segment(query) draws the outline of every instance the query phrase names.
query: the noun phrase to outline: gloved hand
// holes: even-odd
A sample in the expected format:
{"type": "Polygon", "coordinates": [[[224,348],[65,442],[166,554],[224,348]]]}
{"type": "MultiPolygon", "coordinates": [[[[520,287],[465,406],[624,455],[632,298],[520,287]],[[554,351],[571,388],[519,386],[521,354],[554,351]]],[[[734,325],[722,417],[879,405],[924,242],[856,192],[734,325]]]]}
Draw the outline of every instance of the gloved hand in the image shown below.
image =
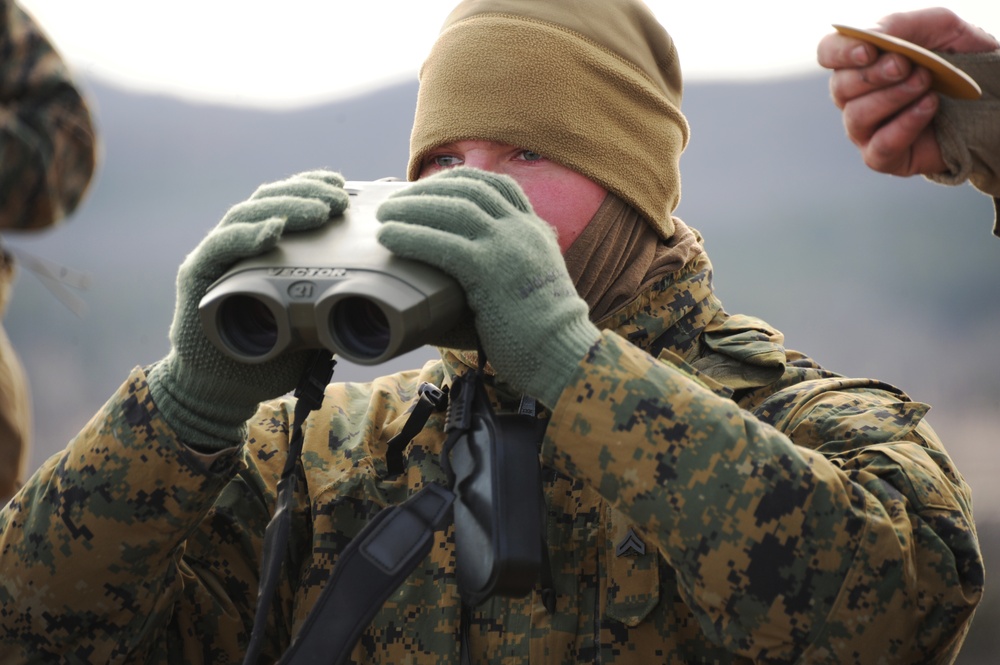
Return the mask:
{"type": "Polygon", "coordinates": [[[552,227],[537,217],[515,181],[509,177],[469,168],[454,168],[421,180],[383,202],[376,215],[383,224],[378,233],[379,241],[396,255],[430,264],[453,276],[464,288],[482,346],[498,376],[513,389],[532,396],[552,408],[579,363],[601,334],[589,320],[587,304],[577,293],[566,268],[552,227]]]}
{"type": "Polygon", "coordinates": [[[264,363],[246,364],[230,359],[219,351],[204,334],[198,312],[198,305],[210,285],[239,260],[258,255],[274,247],[282,234],[316,228],[343,212],[348,207],[348,195],[343,188],[344,180],[339,174],[325,171],[311,171],[260,187],[249,199],[231,208],[219,223],[182,263],[177,278],[177,303],[170,331],[171,349],[167,356],[148,370],[148,384],[156,406],[181,440],[205,452],[240,444],[245,434],[245,424],[262,401],[282,395],[295,387],[311,353],[307,351],[291,352],[264,363]]]}

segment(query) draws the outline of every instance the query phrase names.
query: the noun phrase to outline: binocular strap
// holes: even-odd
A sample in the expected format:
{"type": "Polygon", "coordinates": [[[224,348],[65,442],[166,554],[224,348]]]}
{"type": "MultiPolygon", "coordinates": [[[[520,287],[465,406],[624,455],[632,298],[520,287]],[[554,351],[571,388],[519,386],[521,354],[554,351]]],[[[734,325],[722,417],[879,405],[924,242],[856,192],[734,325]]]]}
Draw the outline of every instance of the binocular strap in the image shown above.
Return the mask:
{"type": "MultiPolygon", "coordinates": [[[[431,482],[399,505],[387,507],[377,514],[345,548],[317,602],[281,660],[279,665],[346,664],[356,643],[388,597],[400,587],[431,550],[435,532],[455,519],[458,585],[463,601],[460,642],[461,661],[468,662],[470,610],[493,595],[520,596],[528,593],[541,576],[543,601],[549,613],[553,611],[555,598],[544,535],[545,509],[537,451],[547,421],[535,418],[534,399],[525,398],[517,415],[496,415],[484,393],[482,369],[459,377],[450,392],[425,383],[419,387],[420,398],[402,429],[387,445],[386,462],[390,476],[404,471],[403,451],[434,411],[448,407],[447,437],[440,458],[453,490],[431,482]]],[[[288,533],[281,533],[265,551],[282,552],[288,533]]],[[[256,646],[259,650],[260,629],[255,625],[256,646]]],[[[248,662],[256,662],[256,650],[250,650],[248,662]]]]}
{"type": "Polygon", "coordinates": [[[442,411],[448,406],[448,393],[447,388],[443,389],[423,381],[418,388],[419,399],[400,432],[387,443],[386,460],[387,472],[389,476],[396,476],[404,470],[404,460],[403,453],[406,447],[412,440],[424,427],[431,414],[435,411],[442,411]]]}
{"type": "Polygon", "coordinates": [[[279,662],[283,665],[339,665],[348,661],[353,647],[388,597],[405,581],[412,571],[431,551],[434,531],[443,526],[454,499],[452,491],[436,484],[428,484],[401,504],[385,508],[351,541],[339,558],[333,574],[292,645],[279,662]]]}

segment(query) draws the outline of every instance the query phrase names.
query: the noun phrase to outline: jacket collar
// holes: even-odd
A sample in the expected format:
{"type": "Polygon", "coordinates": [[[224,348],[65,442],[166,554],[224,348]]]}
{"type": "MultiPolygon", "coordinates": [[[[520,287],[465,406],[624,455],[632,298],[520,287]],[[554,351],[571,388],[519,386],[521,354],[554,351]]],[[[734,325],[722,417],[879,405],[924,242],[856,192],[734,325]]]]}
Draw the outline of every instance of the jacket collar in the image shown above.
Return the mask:
{"type": "Polygon", "coordinates": [[[698,340],[704,330],[722,309],[721,303],[713,293],[712,280],[712,265],[706,253],[702,252],[690,260],[682,269],[665,277],[640,294],[631,302],[596,324],[600,329],[612,331],[655,356],[665,349],[686,360],[691,360],[698,350],[698,340]]]}

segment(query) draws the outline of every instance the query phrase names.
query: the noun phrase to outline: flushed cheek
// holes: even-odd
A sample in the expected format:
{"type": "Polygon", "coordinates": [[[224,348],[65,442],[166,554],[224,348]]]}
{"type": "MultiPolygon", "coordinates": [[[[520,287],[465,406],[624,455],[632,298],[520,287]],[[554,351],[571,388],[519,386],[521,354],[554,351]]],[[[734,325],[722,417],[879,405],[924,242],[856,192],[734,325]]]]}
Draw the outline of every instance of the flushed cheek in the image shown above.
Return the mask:
{"type": "Polygon", "coordinates": [[[582,182],[573,182],[568,185],[547,183],[535,185],[526,184],[523,188],[537,215],[551,225],[557,232],[560,248],[563,253],[585,229],[607,195],[606,190],[588,180],[581,178],[582,182]]]}

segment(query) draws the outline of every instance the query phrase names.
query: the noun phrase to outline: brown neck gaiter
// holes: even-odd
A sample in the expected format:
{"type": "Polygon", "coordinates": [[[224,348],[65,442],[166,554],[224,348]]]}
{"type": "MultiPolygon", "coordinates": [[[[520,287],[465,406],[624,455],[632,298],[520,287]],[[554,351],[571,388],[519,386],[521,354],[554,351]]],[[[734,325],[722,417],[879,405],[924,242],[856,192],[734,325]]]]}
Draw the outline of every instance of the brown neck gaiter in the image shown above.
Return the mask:
{"type": "Polygon", "coordinates": [[[678,219],[674,218],[675,233],[664,241],[638,212],[613,193],[609,193],[587,227],[566,251],[564,258],[570,275],[580,296],[589,304],[591,321],[598,322],[628,303],[651,285],[669,273],[678,271],[690,260],[704,251],[694,233],[678,219]]]}

